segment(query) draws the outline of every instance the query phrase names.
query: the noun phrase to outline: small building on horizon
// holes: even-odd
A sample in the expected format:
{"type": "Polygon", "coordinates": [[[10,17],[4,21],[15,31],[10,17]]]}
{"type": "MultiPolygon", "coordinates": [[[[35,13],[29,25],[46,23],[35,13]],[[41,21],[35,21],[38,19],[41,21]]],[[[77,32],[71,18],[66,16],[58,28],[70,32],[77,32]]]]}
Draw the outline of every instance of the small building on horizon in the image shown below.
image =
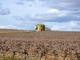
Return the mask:
{"type": "Polygon", "coordinates": [[[43,24],[36,24],[35,27],[36,32],[43,31],[45,31],[45,25],[43,24]]]}

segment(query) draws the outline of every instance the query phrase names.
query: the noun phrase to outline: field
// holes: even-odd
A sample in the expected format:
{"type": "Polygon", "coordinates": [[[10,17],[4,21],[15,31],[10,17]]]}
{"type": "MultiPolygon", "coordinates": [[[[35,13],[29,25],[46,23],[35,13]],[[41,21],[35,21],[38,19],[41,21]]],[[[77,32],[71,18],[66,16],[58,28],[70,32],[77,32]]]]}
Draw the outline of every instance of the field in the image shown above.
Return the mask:
{"type": "Polygon", "coordinates": [[[33,31],[19,30],[12,30],[0,29],[0,60],[80,60],[80,32],[76,32],[72,31],[73,32],[67,31],[49,31],[37,32],[33,31]]]}

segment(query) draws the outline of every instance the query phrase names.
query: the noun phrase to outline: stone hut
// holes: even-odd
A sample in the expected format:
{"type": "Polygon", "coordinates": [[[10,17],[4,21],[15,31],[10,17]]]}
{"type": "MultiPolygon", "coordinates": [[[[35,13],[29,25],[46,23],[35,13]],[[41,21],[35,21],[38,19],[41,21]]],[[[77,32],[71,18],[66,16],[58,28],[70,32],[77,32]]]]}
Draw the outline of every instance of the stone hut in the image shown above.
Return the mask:
{"type": "Polygon", "coordinates": [[[43,24],[36,24],[35,27],[36,32],[43,31],[45,31],[45,25],[43,24]]]}

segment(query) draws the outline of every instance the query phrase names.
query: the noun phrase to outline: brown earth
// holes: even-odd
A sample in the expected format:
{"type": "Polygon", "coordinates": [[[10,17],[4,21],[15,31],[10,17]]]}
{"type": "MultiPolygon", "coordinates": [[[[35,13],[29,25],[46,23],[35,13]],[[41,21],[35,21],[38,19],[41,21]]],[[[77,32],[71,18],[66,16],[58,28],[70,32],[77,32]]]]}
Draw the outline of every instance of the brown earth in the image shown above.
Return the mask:
{"type": "Polygon", "coordinates": [[[10,57],[15,56],[20,58],[24,58],[24,60],[29,58],[33,59],[31,58],[35,58],[35,60],[37,59],[38,60],[80,60],[80,32],[70,31],[45,31],[39,32],[22,30],[8,30],[2,29],[4,30],[0,30],[0,52],[1,50],[0,56],[3,56],[4,58],[4,54],[6,56],[12,56],[10,57]],[[27,56],[25,59],[26,54],[27,56]],[[16,52],[15,53],[15,54],[12,53],[16,52]]]}

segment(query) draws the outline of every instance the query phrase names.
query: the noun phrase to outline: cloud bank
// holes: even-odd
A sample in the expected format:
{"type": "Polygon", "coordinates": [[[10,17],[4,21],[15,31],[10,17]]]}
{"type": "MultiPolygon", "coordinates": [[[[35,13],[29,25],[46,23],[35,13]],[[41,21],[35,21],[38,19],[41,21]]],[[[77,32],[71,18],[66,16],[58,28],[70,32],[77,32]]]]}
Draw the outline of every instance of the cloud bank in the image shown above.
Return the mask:
{"type": "Polygon", "coordinates": [[[79,9],[80,3],[79,4],[80,0],[55,0],[57,1],[53,0],[41,0],[39,1],[45,2],[44,6],[52,8],[54,8],[62,10],[64,9],[69,10],[76,10],[80,9],[80,7],[79,9]]]}

